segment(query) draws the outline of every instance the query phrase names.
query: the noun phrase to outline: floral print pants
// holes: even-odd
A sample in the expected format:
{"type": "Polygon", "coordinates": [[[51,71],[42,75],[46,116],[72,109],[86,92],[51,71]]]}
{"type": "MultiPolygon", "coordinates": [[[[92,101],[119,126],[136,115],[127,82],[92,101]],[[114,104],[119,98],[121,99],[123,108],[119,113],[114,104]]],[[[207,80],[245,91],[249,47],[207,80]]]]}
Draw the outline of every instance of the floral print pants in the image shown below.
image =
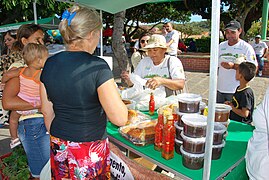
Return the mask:
{"type": "Polygon", "coordinates": [[[51,141],[51,153],[50,157],[51,161],[51,165],[52,179],[57,180],[67,179],[78,180],[91,180],[89,179],[103,180],[110,179],[110,172],[109,149],[109,143],[108,138],[101,140],[89,142],[73,142],[64,140],[52,136],[50,137],[51,141]]]}

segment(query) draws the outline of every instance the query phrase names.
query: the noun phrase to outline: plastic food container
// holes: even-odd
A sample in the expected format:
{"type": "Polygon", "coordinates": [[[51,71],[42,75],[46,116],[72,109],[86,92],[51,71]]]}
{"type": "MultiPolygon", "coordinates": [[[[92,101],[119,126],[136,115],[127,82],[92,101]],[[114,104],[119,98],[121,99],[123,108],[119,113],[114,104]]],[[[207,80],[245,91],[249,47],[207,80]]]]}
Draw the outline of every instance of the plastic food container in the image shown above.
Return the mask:
{"type": "Polygon", "coordinates": [[[204,159],[204,153],[202,154],[195,154],[189,153],[183,150],[183,145],[182,147],[181,145],[180,150],[182,154],[182,164],[186,167],[190,169],[197,170],[202,168],[203,167],[204,159]]]}
{"type": "Polygon", "coordinates": [[[205,102],[201,101],[199,107],[201,116],[202,115],[204,114],[204,110],[206,106],[207,106],[205,102]]]}
{"type": "Polygon", "coordinates": [[[219,123],[223,124],[227,129],[230,123],[230,120],[229,119],[225,122],[221,122],[219,123]]]}
{"type": "Polygon", "coordinates": [[[196,94],[187,93],[177,94],[178,102],[178,104],[179,112],[190,113],[195,113],[199,112],[200,100],[201,102],[202,98],[200,95],[196,94]]]}
{"type": "Polygon", "coordinates": [[[232,109],[229,105],[223,104],[216,103],[218,104],[216,104],[215,113],[215,122],[226,122],[229,118],[230,110],[232,109]]]}
{"type": "Polygon", "coordinates": [[[125,104],[128,109],[132,109],[135,110],[136,108],[136,102],[132,100],[126,99],[122,99],[123,103],[125,104]]]}
{"type": "Polygon", "coordinates": [[[228,135],[228,131],[226,131],[223,136],[223,140],[227,140],[226,139],[228,135]]]}
{"type": "Polygon", "coordinates": [[[126,124],[127,125],[140,122],[140,121],[151,120],[151,117],[142,113],[142,112],[135,110],[129,109],[128,112],[128,120],[126,124]]]}
{"type": "Polygon", "coordinates": [[[119,133],[125,138],[134,144],[138,146],[143,146],[148,144],[152,144],[154,143],[155,133],[155,126],[157,122],[156,120],[145,120],[147,121],[143,121],[125,126],[123,126],[119,128],[119,133]]]}
{"type": "Polygon", "coordinates": [[[176,137],[175,140],[175,152],[181,155],[180,147],[182,146],[183,142],[184,141],[178,140],[176,137]]]}
{"type": "Polygon", "coordinates": [[[214,130],[213,143],[214,145],[218,145],[222,143],[224,135],[227,129],[226,126],[225,126],[222,124],[218,122],[215,122],[214,125],[214,130]]]}
{"type": "Polygon", "coordinates": [[[181,141],[183,141],[181,134],[182,130],[183,132],[183,127],[179,126],[177,121],[176,123],[175,121],[174,125],[176,129],[176,138],[181,141]]]}
{"type": "Polygon", "coordinates": [[[184,151],[189,152],[187,153],[200,154],[205,152],[205,142],[206,138],[205,137],[195,138],[188,137],[183,134],[183,133],[182,131],[181,135],[183,139],[183,147],[184,151]]]}
{"type": "Polygon", "coordinates": [[[207,117],[202,115],[196,114],[186,114],[181,117],[183,122],[184,122],[184,127],[183,129],[184,135],[195,138],[203,137],[207,136],[206,135],[207,117]]]}
{"type": "Polygon", "coordinates": [[[212,148],[213,148],[212,151],[212,160],[215,160],[220,159],[222,153],[222,149],[223,149],[225,145],[225,141],[223,140],[221,144],[217,145],[213,145],[212,148]]]}
{"type": "Polygon", "coordinates": [[[184,113],[177,111],[178,117],[178,125],[183,127],[184,125],[184,124],[181,118],[183,115],[187,114],[191,115],[192,114],[199,114],[199,112],[195,113],[184,113]]]}

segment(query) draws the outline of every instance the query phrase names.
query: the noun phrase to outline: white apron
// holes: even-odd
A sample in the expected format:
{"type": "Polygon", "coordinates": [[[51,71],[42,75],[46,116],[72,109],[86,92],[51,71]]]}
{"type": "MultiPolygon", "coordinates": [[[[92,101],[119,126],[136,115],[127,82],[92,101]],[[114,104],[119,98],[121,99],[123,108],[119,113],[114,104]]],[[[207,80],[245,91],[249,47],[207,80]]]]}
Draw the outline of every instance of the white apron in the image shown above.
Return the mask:
{"type": "Polygon", "coordinates": [[[268,88],[265,95],[264,99],[261,104],[258,105],[253,114],[253,122],[255,126],[255,130],[253,131],[253,135],[251,139],[249,140],[246,155],[245,157],[246,161],[246,169],[250,179],[253,180],[268,180],[269,178],[269,88],[268,88]]]}

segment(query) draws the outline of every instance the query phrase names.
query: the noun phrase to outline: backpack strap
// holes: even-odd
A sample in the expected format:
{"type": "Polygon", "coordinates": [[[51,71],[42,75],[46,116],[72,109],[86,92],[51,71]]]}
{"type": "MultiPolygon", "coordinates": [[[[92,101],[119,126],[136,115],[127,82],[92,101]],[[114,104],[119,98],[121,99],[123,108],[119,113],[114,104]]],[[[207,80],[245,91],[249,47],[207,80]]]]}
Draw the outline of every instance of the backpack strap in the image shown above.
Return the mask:
{"type": "MultiPolygon", "coordinates": [[[[177,95],[178,94],[177,91],[172,90],[166,87],[165,86],[166,97],[173,95],[177,95]]],[[[167,78],[172,79],[170,69],[170,57],[171,57],[170,55],[167,61],[167,65],[169,77],[167,78]]]]}

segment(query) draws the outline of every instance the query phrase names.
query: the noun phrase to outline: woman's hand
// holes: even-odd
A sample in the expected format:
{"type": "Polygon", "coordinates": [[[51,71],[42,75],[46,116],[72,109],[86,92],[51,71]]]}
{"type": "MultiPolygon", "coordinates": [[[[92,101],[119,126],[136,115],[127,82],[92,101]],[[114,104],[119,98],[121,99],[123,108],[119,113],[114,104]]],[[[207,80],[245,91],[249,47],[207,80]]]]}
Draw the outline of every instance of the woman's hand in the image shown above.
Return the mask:
{"type": "Polygon", "coordinates": [[[164,78],[158,77],[154,77],[150,79],[146,82],[146,87],[147,87],[154,90],[161,85],[162,85],[162,79],[164,78]]]}
{"type": "Polygon", "coordinates": [[[126,71],[122,71],[121,76],[121,77],[125,82],[128,86],[129,87],[131,87],[133,84],[130,79],[129,71],[128,70],[126,71]]]}
{"type": "Polygon", "coordinates": [[[122,79],[126,81],[130,81],[130,78],[129,71],[122,71],[121,75],[120,75],[122,79]]]}

